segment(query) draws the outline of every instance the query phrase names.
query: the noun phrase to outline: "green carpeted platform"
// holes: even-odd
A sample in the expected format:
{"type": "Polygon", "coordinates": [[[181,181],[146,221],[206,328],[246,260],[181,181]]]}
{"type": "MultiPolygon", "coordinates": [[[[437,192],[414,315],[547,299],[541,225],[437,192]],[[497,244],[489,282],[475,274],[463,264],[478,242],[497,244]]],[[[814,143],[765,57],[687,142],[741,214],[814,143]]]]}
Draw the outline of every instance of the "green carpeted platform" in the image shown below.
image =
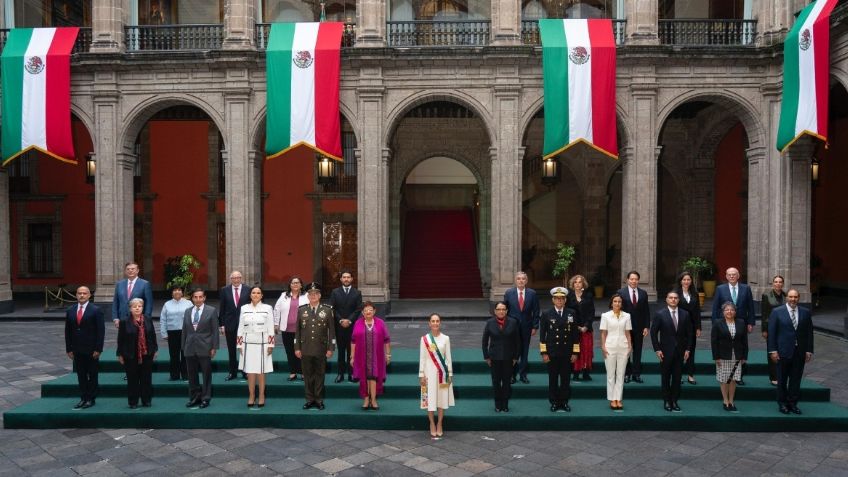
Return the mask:
{"type": "MultiPolygon", "coordinates": [[[[531,353],[530,383],[514,385],[509,414],[494,413],[489,373],[478,349],[458,349],[453,352],[457,406],[447,411],[449,430],[686,430],[709,431],[848,431],[848,409],[830,403],[830,390],[807,380],[802,387],[802,415],[782,415],[776,410],[775,389],[766,378],[765,352],[753,352],[746,386],[737,390],[737,414],[722,410],[719,387],[714,377],[714,366],[707,351],[698,353],[698,385],[683,384],[680,413],[667,413],[662,406],[656,357],[645,352],[644,384],[630,383],[624,387],[625,411],[614,412],[608,408],[603,363],[596,359],[592,381],[572,382],[571,413],[550,413],[547,401],[547,375],[537,353],[531,353]]],[[[303,397],[302,381],[287,382],[286,362],[278,360],[273,364],[278,371],[268,377],[267,405],[262,409],[246,407],[247,385],[242,380],[224,381],[225,354],[221,354],[215,359],[214,397],[208,409],[186,409],[187,383],[167,381],[167,357],[160,355],[155,367],[153,408],[128,409],[122,369],[111,350],[103,355],[100,378],[100,396],[95,407],[84,410],[72,410],[78,399],[76,375],[70,374],[42,384],[42,398],[25,404],[4,414],[4,427],[9,428],[232,428],[259,427],[322,428],[427,429],[424,412],[418,409],[417,350],[395,349],[380,411],[361,411],[357,383],[332,383],[333,373],[327,375],[326,411],[302,411],[303,397]]]]}

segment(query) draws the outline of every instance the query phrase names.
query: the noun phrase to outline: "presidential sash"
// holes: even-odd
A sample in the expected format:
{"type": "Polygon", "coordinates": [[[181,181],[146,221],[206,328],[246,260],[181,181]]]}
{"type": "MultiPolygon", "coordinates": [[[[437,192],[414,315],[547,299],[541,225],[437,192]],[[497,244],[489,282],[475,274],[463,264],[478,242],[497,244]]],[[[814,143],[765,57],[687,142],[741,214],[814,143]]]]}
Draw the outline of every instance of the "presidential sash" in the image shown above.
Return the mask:
{"type": "Polygon", "coordinates": [[[441,352],[438,347],[434,337],[431,332],[429,334],[423,337],[424,343],[427,347],[428,353],[438,372],[439,384],[440,387],[448,387],[450,384],[446,362],[441,352]],[[427,339],[429,336],[429,343],[427,339]]]}

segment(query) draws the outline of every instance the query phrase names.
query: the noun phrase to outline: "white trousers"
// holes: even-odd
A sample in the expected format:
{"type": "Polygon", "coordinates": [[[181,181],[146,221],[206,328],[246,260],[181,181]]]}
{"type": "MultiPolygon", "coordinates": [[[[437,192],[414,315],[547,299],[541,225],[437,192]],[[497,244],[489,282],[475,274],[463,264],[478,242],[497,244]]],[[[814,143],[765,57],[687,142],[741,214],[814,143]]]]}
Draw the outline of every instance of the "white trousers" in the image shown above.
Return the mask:
{"type": "Polygon", "coordinates": [[[607,348],[608,354],[605,358],[605,364],[607,375],[607,399],[610,401],[618,401],[622,400],[625,371],[629,353],[627,348],[613,349],[607,348]]]}

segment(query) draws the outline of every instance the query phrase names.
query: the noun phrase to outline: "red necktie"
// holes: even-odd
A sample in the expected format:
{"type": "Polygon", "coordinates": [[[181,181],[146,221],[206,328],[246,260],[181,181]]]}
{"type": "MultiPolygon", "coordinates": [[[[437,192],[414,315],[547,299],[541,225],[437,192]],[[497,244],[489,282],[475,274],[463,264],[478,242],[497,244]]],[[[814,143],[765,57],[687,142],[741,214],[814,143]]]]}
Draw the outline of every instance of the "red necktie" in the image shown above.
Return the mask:
{"type": "Polygon", "coordinates": [[[523,290],[520,290],[519,293],[519,307],[521,311],[523,311],[524,305],[524,295],[523,290]]]}
{"type": "Polygon", "coordinates": [[[239,288],[234,288],[234,298],[236,306],[238,306],[240,297],[239,294],[239,288]]]}
{"type": "Polygon", "coordinates": [[[632,302],[635,306],[637,303],[637,295],[635,290],[632,290],[632,302]]]}
{"type": "Polygon", "coordinates": [[[127,294],[127,299],[129,299],[130,298],[132,293],[133,283],[132,281],[128,281],[127,294]]]}
{"type": "Polygon", "coordinates": [[[81,323],[81,322],[83,315],[83,305],[80,305],[79,304],[76,318],[78,327],[81,323]]]}

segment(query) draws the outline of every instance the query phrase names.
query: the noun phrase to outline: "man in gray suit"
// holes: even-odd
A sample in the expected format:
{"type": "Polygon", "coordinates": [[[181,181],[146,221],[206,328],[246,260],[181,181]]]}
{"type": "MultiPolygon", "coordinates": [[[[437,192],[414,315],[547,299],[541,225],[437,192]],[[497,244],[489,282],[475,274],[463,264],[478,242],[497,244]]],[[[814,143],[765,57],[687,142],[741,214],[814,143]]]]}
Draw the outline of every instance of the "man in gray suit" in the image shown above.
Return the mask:
{"type": "Polygon", "coordinates": [[[217,310],[211,306],[205,305],[206,296],[204,291],[198,288],[193,291],[191,298],[193,306],[185,311],[182,332],[182,351],[186,361],[190,392],[190,398],[186,406],[190,408],[196,407],[205,408],[209,406],[211,398],[211,386],[212,372],[211,361],[214,357],[219,346],[219,337],[218,333],[219,325],[217,310]],[[203,374],[203,384],[201,388],[198,377],[198,367],[203,374]]]}

